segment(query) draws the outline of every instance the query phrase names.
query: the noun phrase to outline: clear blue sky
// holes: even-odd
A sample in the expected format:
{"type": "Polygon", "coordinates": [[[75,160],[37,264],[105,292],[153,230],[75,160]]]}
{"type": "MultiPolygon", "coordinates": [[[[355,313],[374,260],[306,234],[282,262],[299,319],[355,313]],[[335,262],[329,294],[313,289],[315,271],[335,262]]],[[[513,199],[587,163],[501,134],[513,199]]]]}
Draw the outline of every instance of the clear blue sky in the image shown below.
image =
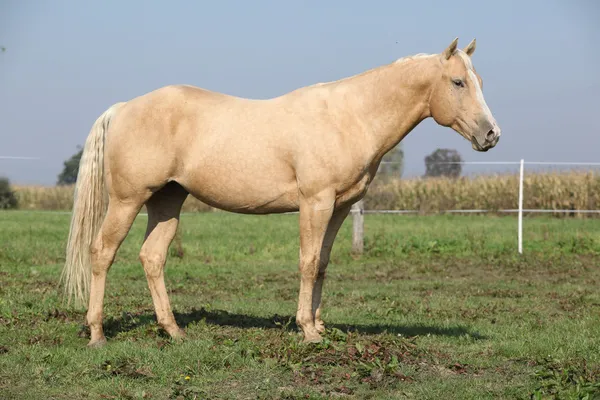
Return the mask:
{"type": "MultiPolygon", "coordinates": [[[[51,1],[0,0],[0,43],[7,51],[0,54],[0,156],[30,156],[42,158],[35,161],[0,160],[0,175],[8,176],[15,183],[53,185],[64,161],[82,146],[91,126],[98,115],[115,102],[126,100],[168,84],[187,83],[243,97],[269,98],[309,84],[342,78],[392,61],[403,56],[421,52],[439,53],[458,35],[462,48],[475,36],[479,43],[473,60],[484,81],[484,96],[504,132],[498,147],[487,153],[475,153],[467,142],[451,130],[437,126],[432,120],[425,121],[404,140],[407,176],[423,174],[424,157],[438,147],[455,148],[468,160],[600,161],[600,3],[593,0],[447,1],[221,1],[51,1]]],[[[470,167],[467,171],[485,171],[493,168],[470,167]]]]}

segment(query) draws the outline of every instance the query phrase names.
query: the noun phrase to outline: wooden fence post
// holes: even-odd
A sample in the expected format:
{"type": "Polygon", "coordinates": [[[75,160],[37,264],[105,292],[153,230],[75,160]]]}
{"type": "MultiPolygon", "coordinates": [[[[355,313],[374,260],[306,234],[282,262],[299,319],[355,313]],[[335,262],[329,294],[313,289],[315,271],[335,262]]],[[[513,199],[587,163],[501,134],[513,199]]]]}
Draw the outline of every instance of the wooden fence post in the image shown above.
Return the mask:
{"type": "Polygon", "coordinates": [[[352,205],[351,211],[353,218],[353,225],[352,248],[352,252],[355,254],[362,254],[364,249],[364,206],[363,199],[352,205]]]}

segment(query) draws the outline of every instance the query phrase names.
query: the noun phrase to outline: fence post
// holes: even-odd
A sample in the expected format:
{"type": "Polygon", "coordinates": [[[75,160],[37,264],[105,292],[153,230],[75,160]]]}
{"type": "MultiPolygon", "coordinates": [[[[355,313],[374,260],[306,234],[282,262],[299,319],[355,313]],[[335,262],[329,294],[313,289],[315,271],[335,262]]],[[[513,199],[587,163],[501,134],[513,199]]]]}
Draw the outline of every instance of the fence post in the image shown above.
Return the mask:
{"type": "Polygon", "coordinates": [[[523,251],[522,244],[523,238],[522,236],[523,200],[524,171],[524,160],[521,158],[520,165],[519,191],[519,195],[518,202],[519,202],[518,209],[518,251],[521,255],[523,251]]]}
{"type": "Polygon", "coordinates": [[[353,225],[352,248],[352,252],[355,254],[362,254],[364,249],[364,204],[362,199],[356,203],[352,205],[351,211],[353,218],[353,225]]]}

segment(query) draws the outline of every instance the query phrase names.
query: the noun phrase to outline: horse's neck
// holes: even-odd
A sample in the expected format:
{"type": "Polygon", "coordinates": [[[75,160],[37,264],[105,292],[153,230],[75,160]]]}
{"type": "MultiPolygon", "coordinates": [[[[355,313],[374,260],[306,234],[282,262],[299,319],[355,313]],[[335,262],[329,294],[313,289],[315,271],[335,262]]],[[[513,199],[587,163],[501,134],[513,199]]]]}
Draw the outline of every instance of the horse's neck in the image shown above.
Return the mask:
{"type": "Polygon", "coordinates": [[[374,153],[369,157],[376,161],[395,146],[415,127],[424,119],[429,116],[429,99],[434,79],[440,71],[435,56],[417,56],[375,69],[340,82],[340,88],[344,94],[344,98],[349,99],[351,109],[354,117],[360,120],[360,126],[366,127],[365,138],[366,142],[364,148],[374,153]]]}

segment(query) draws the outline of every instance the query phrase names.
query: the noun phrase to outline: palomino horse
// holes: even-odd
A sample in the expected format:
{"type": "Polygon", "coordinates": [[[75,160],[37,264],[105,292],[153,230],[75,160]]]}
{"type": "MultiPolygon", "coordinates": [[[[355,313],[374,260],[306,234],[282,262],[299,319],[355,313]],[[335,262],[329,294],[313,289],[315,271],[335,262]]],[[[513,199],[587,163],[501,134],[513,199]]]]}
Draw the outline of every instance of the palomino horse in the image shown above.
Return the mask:
{"type": "Polygon", "coordinates": [[[102,327],[102,313],[106,276],[118,249],[143,205],[148,209],[148,225],[140,256],[151,293],[158,322],[174,339],[185,335],[174,319],[164,281],[164,268],[168,248],[176,232],[182,205],[189,194],[214,207],[236,213],[263,214],[299,211],[300,241],[299,266],[301,277],[296,319],[306,342],[319,342],[324,328],[321,313],[321,297],[325,273],[335,236],[354,203],[363,197],[378,168],[381,158],[425,118],[432,117],[440,125],[452,128],[468,140],[476,151],[487,151],[498,143],[500,130],[483,97],[481,80],[471,62],[475,39],[463,50],[458,49],[456,39],[440,54],[417,54],[345,79],[301,88],[279,97],[266,100],[245,99],[184,85],[168,86],[111,107],[96,120],[86,141],[77,180],[65,265],[62,276],[69,299],[84,300],[89,293],[87,320],[91,332],[90,347],[106,343],[102,327]]]}

